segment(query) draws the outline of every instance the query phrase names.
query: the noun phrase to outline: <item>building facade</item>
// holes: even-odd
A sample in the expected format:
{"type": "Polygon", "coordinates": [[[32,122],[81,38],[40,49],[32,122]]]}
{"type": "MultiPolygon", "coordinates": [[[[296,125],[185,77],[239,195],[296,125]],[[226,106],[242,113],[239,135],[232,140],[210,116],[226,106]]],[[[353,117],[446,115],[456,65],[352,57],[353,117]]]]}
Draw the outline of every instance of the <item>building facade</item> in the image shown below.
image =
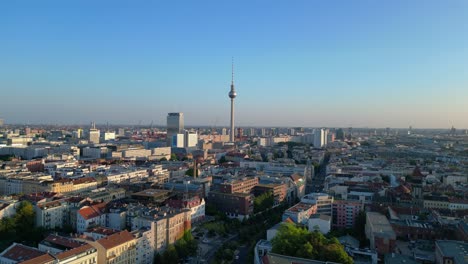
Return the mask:
{"type": "Polygon", "coordinates": [[[167,142],[168,146],[172,146],[172,141],[173,135],[179,134],[183,133],[184,127],[184,117],[183,113],[168,113],[167,120],[167,142]]]}

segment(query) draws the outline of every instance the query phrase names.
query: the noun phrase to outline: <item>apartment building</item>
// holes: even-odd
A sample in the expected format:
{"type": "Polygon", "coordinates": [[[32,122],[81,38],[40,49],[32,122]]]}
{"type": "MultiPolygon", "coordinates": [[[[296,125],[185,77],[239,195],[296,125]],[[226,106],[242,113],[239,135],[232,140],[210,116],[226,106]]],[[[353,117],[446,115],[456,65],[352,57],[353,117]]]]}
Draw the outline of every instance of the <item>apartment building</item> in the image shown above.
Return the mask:
{"type": "Polygon", "coordinates": [[[152,230],[153,234],[155,249],[158,252],[165,250],[167,247],[183,237],[184,232],[191,229],[191,211],[187,209],[177,209],[166,207],[161,207],[151,211],[144,212],[144,215],[140,216],[134,218],[132,224],[132,230],[139,230],[143,228],[149,228],[152,230]]]}
{"type": "Polygon", "coordinates": [[[274,198],[275,205],[280,203],[284,201],[287,195],[287,193],[288,189],[286,184],[276,184],[272,183],[270,184],[258,184],[254,187],[253,191],[255,196],[258,196],[264,193],[272,193],[274,198]]]}
{"type": "Polygon", "coordinates": [[[332,226],[335,228],[350,228],[354,227],[356,219],[358,215],[364,208],[363,203],[359,202],[340,200],[335,200],[332,205],[332,226]]]}
{"type": "Polygon", "coordinates": [[[215,191],[211,191],[208,196],[208,202],[219,210],[227,215],[228,217],[242,219],[246,218],[253,213],[253,204],[254,196],[249,193],[227,193],[215,191]]]}
{"type": "Polygon", "coordinates": [[[396,244],[396,234],[386,216],[376,212],[366,212],[366,219],[365,232],[366,236],[370,241],[370,245],[371,249],[376,250],[378,254],[382,255],[393,252],[395,248],[396,244]]]}
{"type": "Polygon", "coordinates": [[[205,203],[204,199],[196,195],[190,198],[183,199],[172,199],[168,200],[168,205],[173,208],[178,208],[180,209],[185,208],[190,209],[191,213],[191,222],[194,223],[203,220],[205,217],[205,203]]]}
{"type": "Polygon", "coordinates": [[[0,264],[15,264],[20,263],[25,264],[23,263],[30,264],[54,264],[54,259],[51,255],[47,253],[31,247],[22,244],[14,243],[6,249],[0,253],[0,264]]]}
{"type": "Polygon", "coordinates": [[[74,189],[74,187],[72,181],[69,179],[59,179],[54,181],[49,184],[50,188],[51,193],[52,192],[64,194],[72,193],[74,189]]]}
{"type": "Polygon", "coordinates": [[[135,236],[136,242],[136,264],[152,264],[154,260],[155,250],[155,245],[154,232],[149,228],[142,228],[142,229],[130,232],[135,236]]]}
{"type": "Polygon", "coordinates": [[[282,221],[284,221],[289,218],[290,219],[295,223],[298,224],[302,224],[307,225],[308,219],[309,221],[310,216],[317,213],[317,206],[314,204],[300,202],[289,208],[284,212],[282,217],[282,221]]]}
{"type": "Polygon", "coordinates": [[[50,189],[48,184],[53,181],[52,177],[50,175],[38,174],[22,173],[16,174],[17,173],[0,177],[0,195],[23,194],[29,194],[33,193],[49,191],[50,189]]]}
{"type": "Polygon", "coordinates": [[[132,170],[121,170],[123,171],[117,170],[113,170],[109,171],[106,175],[109,183],[120,183],[126,181],[136,180],[149,177],[148,176],[148,171],[145,169],[136,169],[132,170]]]}
{"type": "Polygon", "coordinates": [[[424,196],[424,199],[423,204],[424,208],[437,209],[449,209],[449,201],[448,197],[444,196],[424,196]]]}
{"type": "Polygon", "coordinates": [[[44,252],[48,252],[52,254],[56,254],[76,248],[81,247],[81,246],[86,244],[85,242],[79,241],[69,237],[66,237],[54,234],[52,234],[48,236],[38,244],[38,249],[44,252]]]}
{"type": "Polygon", "coordinates": [[[35,222],[37,227],[42,227],[46,229],[50,229],[61,228],[66,224],[70,224],[69,214],[70,210],[70,206],[68,202],[64,199],[60,200],[57,200],[45,202],[38,203],[34,206],[35,214],[35,222]]]}
{"type": "Polygon", "coordinates": [[[106,226],[106,219],[105,208],[107,203],[100,203],[96,204],[82,207],[81,209],[77,211],[76,228],[77,232],[81,234],[85,231],[90,227],[97,226],[106,226]]]}
{"type": "Polygon", "coordinates": [[[245,177],[245,178],[230,180],[220,184],[220,191],[223,193],[230,193],[228,194],[237,193],[250,193],[255,186],[258,185],[259,182],[257,177],[249,178],[245,177]]]}
{"type": "Polygon", "coordinates": [[[90,244],[98,250],[97,263],[102,264],[136,264],[136,238],[129,232],[125,230],[111,235],[103,238],[96,241],[89,241],[90,244]]]}
{"type": "Polygon", "coordinates": [[[319,214],[323,214],[327,215],[332,216],[332,206],[334,199],[333,197],[325,193],[312,193],[305,195],[301,200],[301,202],[305,203],[316,204],[317,206],[317,213],[319,214]]]}
{"type": "Polygon", "coordinates": [[[101,262],[98,262],[98,250],[90,244],[84,244],[84,245],[59,253],[55,255],[56,262],[53,264],[96,264],[101,262]]]}
{"type": "Polygon", "coordinates": [[[85,177],[77,179],[76,179],[72,181],[73,188],[72,188],[74,193],[76,193],[89,192],[89,191],[97,189],[97,184],[98,184],[95,178],[91,177],[85,177]]]}

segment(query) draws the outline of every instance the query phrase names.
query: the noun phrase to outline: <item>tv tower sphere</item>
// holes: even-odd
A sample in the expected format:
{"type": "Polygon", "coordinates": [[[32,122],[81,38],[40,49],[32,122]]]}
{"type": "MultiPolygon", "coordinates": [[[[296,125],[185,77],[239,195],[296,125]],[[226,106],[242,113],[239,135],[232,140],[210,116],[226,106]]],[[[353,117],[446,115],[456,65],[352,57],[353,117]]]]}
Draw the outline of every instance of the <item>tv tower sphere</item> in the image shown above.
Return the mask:
{"type": "Polygon", "coordinates": [[[232,99],[236,98],[237,94],[235,90],[231,90],[229,93],[229,97],[232,99]]]}

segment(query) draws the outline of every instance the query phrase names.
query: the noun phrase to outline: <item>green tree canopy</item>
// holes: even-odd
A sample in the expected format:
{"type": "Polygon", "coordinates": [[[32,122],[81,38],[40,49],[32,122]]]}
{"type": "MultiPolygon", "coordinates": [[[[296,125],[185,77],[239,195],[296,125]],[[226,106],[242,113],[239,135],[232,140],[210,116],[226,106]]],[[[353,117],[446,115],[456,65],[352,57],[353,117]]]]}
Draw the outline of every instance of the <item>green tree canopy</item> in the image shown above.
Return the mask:
{"type": "Polygon", "coordinates": [[[264,211],[270,208],[274,205],[274,197],[272,193],[270,192],[265,192],[254,199],[254,211],[255,213],[264,211]]]}
{"type": "Polygon", "coordinates": [[[195,174],[196,174],[195,176],[198,176],[198,171],[193,169],[194,168],[189,168],[185,173],[185,175],[192,177],[194,177],[194,173],[195,174]]]}
{"type": "Polygon", "coordinates": [[[280,227],[276,236],[272,241],[272,252],[283,255],[291,256],[310,259],[348,264],[352,264],[353,262],[352,258],[348,256],[343,247],[336,238],[327,238],[319,232],[309,232],[305,229],[289,223],[283,223],[280,227]]]}
{"type": "Polygon", "coordinates": [[[17,206],[16,213],[13,217],[5,217],[0,220],[0,251],[13,242],[19,242],[34,246],[43,239],[43,228],[35,228],[35,214],[33,206],[30,202],[24,201],[17,206]]]}
{"type": "Polygon", "coordinates": [[[179,259],[178,253],[174,245],[169,245],[162,255],[162,259],[163,259],[162,263],[178,263],[179,259]]]}

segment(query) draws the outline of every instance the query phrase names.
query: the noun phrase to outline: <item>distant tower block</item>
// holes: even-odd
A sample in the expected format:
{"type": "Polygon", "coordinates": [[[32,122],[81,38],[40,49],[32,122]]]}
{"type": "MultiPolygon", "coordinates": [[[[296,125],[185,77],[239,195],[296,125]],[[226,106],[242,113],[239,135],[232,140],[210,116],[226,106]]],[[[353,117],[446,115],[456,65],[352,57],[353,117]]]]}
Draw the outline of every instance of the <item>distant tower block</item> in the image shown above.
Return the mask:
{"type": "Polygon", "coordinates": [[[100,142],[100,130],[96,129],[96,127],[95,122],[92,122],[91,125],[91,127],[89,131],[89,142],[95,144],[99,144],[100,142]]]}
{"type": "Polygon", "coordinates": [[[234,99],[236,98],[237,94],[235,90],[234,83],[234,65],[232,62],[232,76],[231,89],[228,95],[231,100],[231,111],[230,130],[230,142],[234,142],[235,140],[234,120],[234,99]]]}
{"type": "Polygon", "coordinates": [[[177,113],[168,113],[167,120],[167,146],[172,146],[174,142],[173,143],[174,138],[173,137],[178,134],[182,134],[184,130],[184,117],[183,113],[179,112],[175,112],[177,113]]]}

